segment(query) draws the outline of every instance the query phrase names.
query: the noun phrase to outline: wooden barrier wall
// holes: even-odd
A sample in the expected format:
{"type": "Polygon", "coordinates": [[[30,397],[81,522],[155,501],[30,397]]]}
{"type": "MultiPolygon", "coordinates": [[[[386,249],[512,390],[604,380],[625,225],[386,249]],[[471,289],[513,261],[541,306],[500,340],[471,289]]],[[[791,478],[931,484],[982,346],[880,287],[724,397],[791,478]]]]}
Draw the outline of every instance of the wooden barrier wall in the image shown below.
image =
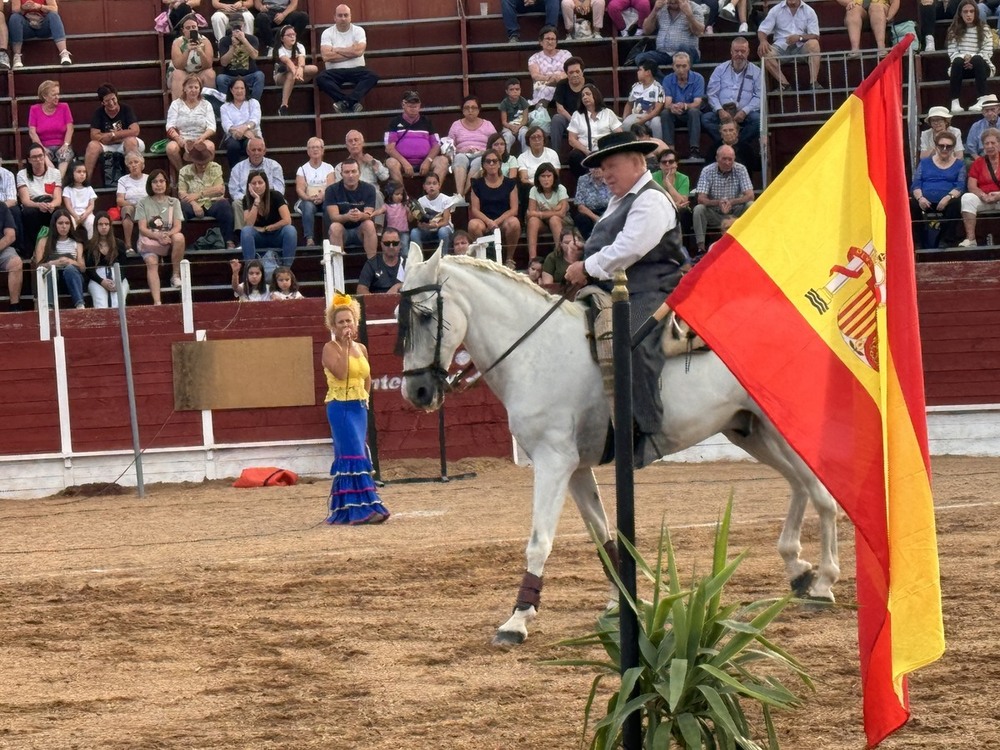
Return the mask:
{"type": "MultiPolygon", "coordinates": [[[[253,338],[277,336],[310,336],[314,340],[316,406],[290,408],[212,411],[215,444],[323,439],[330,435],[323,406],[326,387],[320,363],[322,345],[330,338],[323,324],[323,300],[311,299],[285,303],[203,303],[195,306],[195,327],[206,330],[208,340],[248,339],[244,370],[248,379],[254,377],[253,338]]],[[[72,447],[74,453],[132,448],[123,355],[117,316],[112,310],[63,311],[62,328],[66,352],[72,447]]],[[[37,316],[27,313],[0,316],[0,377],[13,397],[7,401],[0,424],[0,455],[19,455],[61,451],[53,341],[38,342],[37,316]]],[[[193,340],[182,332],[181,306],[129,307],[130,340],[141,444],[145,449],[202,445],[202,414],[197,411],[174,411],[171,346],[175,342],[193,340]]],[[[370,326],[369,343],[373,374],[373,403],[381,458],[432,457],[438,456],[438,416],[414,410],[399,395],[402,361],[394,355],[395,325],[370,326]]],[[[446,411],[447,457],[510,456],[512,446],[504,409],[485,387],[448,399],[446,411]]],[[[374,299],[365,311],[370,319],[390,317],[399,298],[374,299]]]]}
{"type": "MultiPolygon", "coordinates": [[[[1000,404],[1000,261],[921,264],[918,268],[918,285],[927,405],[1000,404]]],[[[326,386],[319,366],[321,347],[329,337],[322,323],[323,303],[318,298],[286,303],[202,303],[195,306],[195,328],[206,330],[208,339],[243,339],[288,335],[314,338],[316,406],[277,409],[212,411],[216,444],[321,439],[328,434],[322,403],[326,386]]],[[[68,392],[73,452],[131,448],[123,356],[115,310],[64,311],[62,324],[68,368],[68,392]]],[[[6,396],[0,421],[0,456],[59,452],[60,436],[53,342],[39,342],[37,316],[32,313],[0,315],[0,377],[6,396]]],[[[128,313],[141,442],[147,448],[202,445],[202,413],[173,411],[171,343],[192,340],[183,334],[180,305],[129,308],[128,313]]],[[[375,385],[373,398],[381,457],[437,457],[437,415],[418,412],[404,402],[399,393],[402,362],[394,355],[395,325],[370,325],[368,331],[375,385]]],[[[504,409],[484,386],[458,396],[449,396],[446,412],[448,457],[510,456],[511,442],[504,409]]],[[[377,294],[365,300],[368,320],[391,319],[398,297],[377,294]]],[[[254,378],[254,350],[251,342],[246,353],[246,378],[254,378]]],[[[532,374],[525,372],[525,388],[530,387],[532,374]]]]}

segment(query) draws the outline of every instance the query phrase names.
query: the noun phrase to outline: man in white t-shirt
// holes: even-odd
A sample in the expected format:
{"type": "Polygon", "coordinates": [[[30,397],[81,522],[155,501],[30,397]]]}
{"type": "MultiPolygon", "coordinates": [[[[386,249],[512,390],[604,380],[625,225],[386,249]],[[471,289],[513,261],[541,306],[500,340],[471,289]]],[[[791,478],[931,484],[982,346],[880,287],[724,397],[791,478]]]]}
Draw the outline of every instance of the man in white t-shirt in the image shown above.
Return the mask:
{"type": "Polygon", "coordinates": [[[335,25],[326,29],[322,34],[320,55],[327,68],[315,78],[317,87],[332,99],[334,110],[339,113],[363,111],[361,100],[377,83],[380,77],[365,66],[364,54],[367,44],[365,31],[352,23],[351,9],[343,3],[335,9],[335,25]],[[345,84],[351,84],[353,88],[344,90],[345,84]]]}

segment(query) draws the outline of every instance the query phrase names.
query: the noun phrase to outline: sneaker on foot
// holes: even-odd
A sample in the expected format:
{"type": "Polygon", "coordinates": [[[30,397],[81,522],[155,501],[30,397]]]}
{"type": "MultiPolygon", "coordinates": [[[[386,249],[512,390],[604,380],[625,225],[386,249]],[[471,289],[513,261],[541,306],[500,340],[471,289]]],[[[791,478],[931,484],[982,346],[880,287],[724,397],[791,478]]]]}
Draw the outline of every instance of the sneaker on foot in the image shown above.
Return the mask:
{"type": "Polygon", "coordinates": [[[625,38],[629,36],[629,29],[627,28],[623,28],[619,33],[620,38],[625,38]]]}
{"type": "Polygon", "coordinates": [[[351,108],[351,110],[355,113],[359,113],[363,111],[364,109],[363,105],[359,102],[356,102],[351,108]]]}
{"type": "Polygon", "coordinates": [[[512,44],[516,44],[521,42],[519,35],[520,34],[515,33],[508,35],[508,43],[512,44]]]}
{"type": "Polygon", "coordinates": [[[733,2],[726,3],[719,11],[718,17],[729,22],[734,22],[737,20],[736,7],[733,2]]]}
{"type": "Polygon", "coordinates": [[[924,50],[926,52],[935,52],[936,50],[935,40],[933,36],[929,35],[925,37],[924,50]]]}
{"type": "Polygon", "coordinates": [[[966,248],[968,247],[972,247],[976,245],[976,241],[971,239],[966,239],[958,243],[958,247],[966,248]]]}
{"type": "Polygon", "coordinates": [[[15,71],[24,67],[21,54],[14,54],[12,67],[15,71]]]}
{"type": "Polygon", "coordinates": [[[333,108],[336,113],[343,113],[347,111],[348,107],[347,103],[344,101],[334,101],[333,108]]]}
{"type": "Polygon", "coordinates": [[[641,37],[645,35],[641,26],[640,26],[635,29],[635,30],[633,34],[634,37],[641,37]]]}
{"type": "Polygon", "coordinates": [[[974,104],[969,106],[967,111],[971,113],[980,113],[983,107],[982,100],[986,97],[979,97],[974,104]]]}
{"type": "Polygon", "coordinates": [[[712,25],[707,25],[704,30],[704,34],[709,35],[713,35],[714,33],[714,29],[712,25]]]}
{"type": "Polygon", "coordinates": [[[72,60],[70,52],[68,50],[64,50],[59,54],[60,64],[65,66],[72,65],[72,60]]]}
{"type": "Polygon", "coordinates": [[[961,105],[958,99],[952,99],[950,110],[952,114],[961,114],[965,112],[961,105]]]}
{"type": "Polygon", "coordinates": [[[170,283],[172,287],[176,288],[181,286],[181,281],[180,277],[175,275],[171,277],[170,283]]]}
{"type": "Polygon", "coordinates": [[[704,158],[701,153],[699,147],[691,147],[689,154],[689,160],[703,162],[704,158]]]}
{"type": "Polygon", "coordinates": [[[747,23],[745,22],[739,24],[738,32],[741,33],[747,33],[749,28],[747,23]]]}
{"type": "Polygon", "coordinates": [[[287,105],[281,104],[278,109],[278,116],[286,116],[290,113],[287,105]]]}
{"type": "Polygon", "coordinates": [[[6,51],[0,50],[0,71],[6,71],[10,70],[10,60],[8,55],[6,51]]]}

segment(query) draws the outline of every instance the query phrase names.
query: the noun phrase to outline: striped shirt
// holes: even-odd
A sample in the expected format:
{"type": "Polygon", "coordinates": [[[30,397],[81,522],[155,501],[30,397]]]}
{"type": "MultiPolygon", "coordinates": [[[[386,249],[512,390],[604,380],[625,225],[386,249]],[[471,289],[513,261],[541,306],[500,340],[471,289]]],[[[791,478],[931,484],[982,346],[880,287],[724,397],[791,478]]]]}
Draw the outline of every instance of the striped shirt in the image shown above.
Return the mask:
{"type": "Polygon", "coordinates": [[[991,77],[996,71],[991,59],[994,51],[992,33],[988,28],[984,31],[982,45],[978,41],[977,30],[974,26],[965,29],[957,40],[953,39],[949,36],[947,44],[949,60],[954,61],[967,55],[978,56],[985,60],[989,66],[991,77]]]}

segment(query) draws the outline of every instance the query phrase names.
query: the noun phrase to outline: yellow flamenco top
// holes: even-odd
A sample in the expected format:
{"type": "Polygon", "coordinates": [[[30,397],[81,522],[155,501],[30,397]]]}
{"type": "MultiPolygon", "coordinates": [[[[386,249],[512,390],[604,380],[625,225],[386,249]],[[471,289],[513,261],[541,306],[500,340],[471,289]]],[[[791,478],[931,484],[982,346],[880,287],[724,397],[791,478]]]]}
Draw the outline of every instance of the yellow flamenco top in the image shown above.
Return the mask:
{"type": "Polygon", "coordinates": [[[353,354],[349,357],[348,366],[348,377],[346,381],[338,379],[328,370],[324,368],[329,390],[324,401],[329,402],[334,400],[343,401],[349,401],[358,400],[367,401],[369,395],[365,388],[365,383],[370,375],[370,365],[367,359],[363,356],[353,354]]]}

